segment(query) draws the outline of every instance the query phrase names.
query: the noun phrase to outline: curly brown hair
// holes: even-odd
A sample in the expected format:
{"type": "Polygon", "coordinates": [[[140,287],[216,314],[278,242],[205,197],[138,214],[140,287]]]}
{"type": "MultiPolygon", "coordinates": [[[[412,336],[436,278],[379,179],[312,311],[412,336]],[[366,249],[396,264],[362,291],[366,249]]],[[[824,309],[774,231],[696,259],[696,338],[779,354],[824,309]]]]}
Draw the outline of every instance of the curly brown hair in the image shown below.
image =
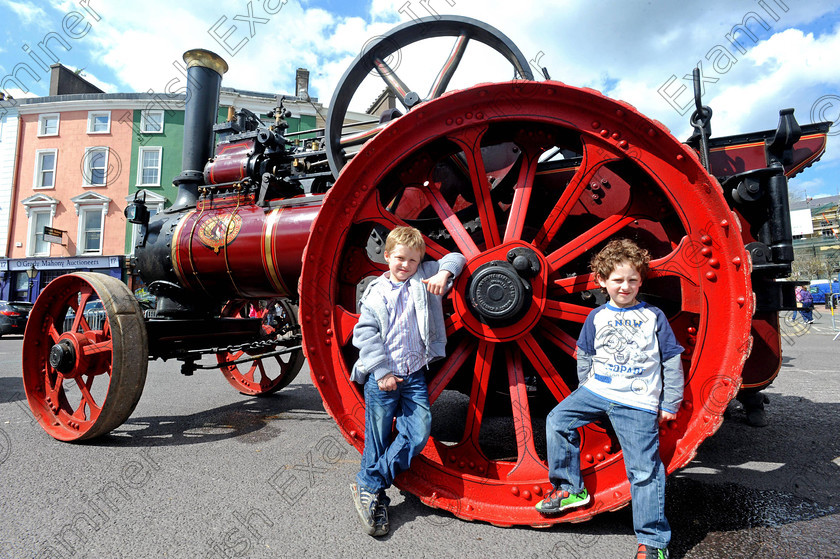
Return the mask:
{"type": "Polygon", "coordinates": [[[610,242],[596,255],[591,259],[590,267],[595,276],[606,280],[616,267],[626,262],[633,266],[640,275],[642,280],[646,278],[651,257],[648,251],[639,247],[634,241],[627,239],[617,239],[610,242]]]}

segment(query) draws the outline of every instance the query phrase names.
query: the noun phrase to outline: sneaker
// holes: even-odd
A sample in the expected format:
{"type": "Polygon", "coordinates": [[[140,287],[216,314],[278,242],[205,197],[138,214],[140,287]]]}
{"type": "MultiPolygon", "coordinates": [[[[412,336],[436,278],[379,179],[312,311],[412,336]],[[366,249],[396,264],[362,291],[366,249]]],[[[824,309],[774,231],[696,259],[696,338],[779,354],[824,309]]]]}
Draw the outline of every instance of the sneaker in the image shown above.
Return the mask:
{"type": "Polygon", "coordinates": [[[551,491],[545,496],[547,497],[536,504],[536,510],[543,514],[552,514],[560,512],[567,509],[584,506],[590,502],[590,496],[585,487],[579,494],[571,494],[558,488],[551,491]]]}
{"type": "Polygon", "coordinates": [[[377,495],[353,483],[351,486],[355,506],[364,527],[365,532],[369,535],[374,536],[376,535],[375,513],[378,502],[377,495]]]}
{"type": "Polygon", "coordinates": [[[656,548],[648,546],[644,544],[639,544],[637,552],[634,559],[669,559],[669,553],[667,548],[656,548]]]}
{"type": "Polygon", "coordinates": [[[390,528],[388,514],[388,505],[390,504],[390,500],[387,496],[384,491],[380,491],[377,496],[377,500],[374,512],[374,524],[375,530],[372,535],[375,537],[380,537],[388,534],[390,528]]]}

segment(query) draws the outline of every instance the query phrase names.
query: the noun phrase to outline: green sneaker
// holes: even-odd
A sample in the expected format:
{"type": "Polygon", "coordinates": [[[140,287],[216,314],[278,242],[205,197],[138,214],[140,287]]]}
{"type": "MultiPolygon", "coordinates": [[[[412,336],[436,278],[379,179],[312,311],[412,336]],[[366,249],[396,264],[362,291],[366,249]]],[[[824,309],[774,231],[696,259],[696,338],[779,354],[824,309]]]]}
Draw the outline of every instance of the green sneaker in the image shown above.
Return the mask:
{"type": "Polygon", "coordinates": [[[644,544],[639,544],[637,552],[633,559],[669,559],[669,553],[667,548],[656,548],[648,546],[644,544]]]}
{"type": "Polygon", "coordinates": [[[554,514],[569,509],[584,506],[590,502],[590,496],[585,487],[580,493],[572,494],[557,488],[549,492],[544,499],[536,504],[536,510],[543,514],[554,514]]]}

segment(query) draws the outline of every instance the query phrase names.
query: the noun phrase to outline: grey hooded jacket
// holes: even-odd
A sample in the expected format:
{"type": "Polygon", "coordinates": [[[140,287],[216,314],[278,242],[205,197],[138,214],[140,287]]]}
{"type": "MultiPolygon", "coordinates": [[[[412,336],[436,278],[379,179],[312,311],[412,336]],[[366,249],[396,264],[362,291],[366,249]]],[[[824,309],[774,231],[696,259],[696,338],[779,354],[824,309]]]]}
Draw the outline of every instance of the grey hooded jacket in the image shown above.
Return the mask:
{"type": "MultiPolygon", "coordinates": [[[[378,292],[383,283],[390,283],[389,271],[372,281],[361,298],[359,323],[354,327],[352,344],[360,350],[360,355],[351,372],[351,380],[363,385],[369,373],[373,373],[376,381],[390,373],[386,365],[387,359],[385,340],[389,318],[385,298],[378,292]]],[[[420,264],[416,273],[408,281],[408,289],[414,303],[421,337],[426,350],[426,361],[430,362],[445,355],[446,334],[442,306],[442,296],[430,294],[421,280],[430,278],[441,270],[449,271],[454,276],[450,279],[447,289],[451,288],[454,278],[460,274],[466,262],[465,257],[459,253],[449,253],[437,261],[425,261],[420,264]]]]}

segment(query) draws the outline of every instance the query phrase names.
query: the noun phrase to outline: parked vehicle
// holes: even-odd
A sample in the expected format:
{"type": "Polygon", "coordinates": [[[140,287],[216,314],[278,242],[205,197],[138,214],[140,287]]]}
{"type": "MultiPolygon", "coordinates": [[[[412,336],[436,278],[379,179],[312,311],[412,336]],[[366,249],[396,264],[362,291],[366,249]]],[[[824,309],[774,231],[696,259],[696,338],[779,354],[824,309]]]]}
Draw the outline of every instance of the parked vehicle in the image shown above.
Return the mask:
{"type": "Polygon", "coordinates": [[[33,304],[29,302],[14,302],[0,301],[0,336],[10,334],[23,335],[26,327],[28,316],[33,304]]]}
{"type": "Polygon", "coordinates": [[[809,289],[813,299],[814,304],[825,304],[830,298],[830,294],[835,294],[840,293],[840,282],[837,280],[830,281],[826,280],[816,280],[811,282],[809,289]]]}

